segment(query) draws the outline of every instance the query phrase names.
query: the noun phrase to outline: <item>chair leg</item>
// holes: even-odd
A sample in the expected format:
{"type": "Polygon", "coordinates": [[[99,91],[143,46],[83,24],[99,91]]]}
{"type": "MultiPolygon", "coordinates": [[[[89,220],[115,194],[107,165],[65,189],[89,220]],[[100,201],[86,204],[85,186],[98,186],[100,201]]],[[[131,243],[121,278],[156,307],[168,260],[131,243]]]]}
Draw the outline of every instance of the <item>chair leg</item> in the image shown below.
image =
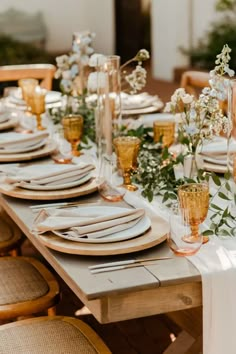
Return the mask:
{"type": "Polygon", "coordinates": [[[55,316],[56,314],[56,306],[52,306],[54,307],[49,308],[47,311],[48,316],[55,316]]]}
{"type": "Polygon", "coordinates": [[[18,248],[16,248],[10,251],[9,254],[13,257],[21,256],[21,251],[20,247],[18,248]]]}

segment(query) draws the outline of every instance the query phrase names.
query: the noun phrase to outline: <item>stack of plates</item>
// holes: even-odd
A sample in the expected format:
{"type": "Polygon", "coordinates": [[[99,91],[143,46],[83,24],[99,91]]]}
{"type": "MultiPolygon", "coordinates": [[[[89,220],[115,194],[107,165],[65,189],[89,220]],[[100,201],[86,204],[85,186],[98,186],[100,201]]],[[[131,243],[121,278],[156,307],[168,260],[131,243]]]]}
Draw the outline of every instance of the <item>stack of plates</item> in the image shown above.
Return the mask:
{"type": "Polygon", "coordinates": [[[143,114],[158,111],[163,108],[163,103],[157,95],[153,96],[148,94],[149,93],[143,93],[131,95],[130,95],[123,92],[122,91],[121,96],[122,114],[124,115],[143,114]]]}
{"type": "Polygon", "coordinates": [[[38,149],[44,146],[45,145],[49,135],[47,132],[38,132],[30,134],[19,133],[15,132],[10,132],[6,133],[2,133],[1,135],[0,148],[0,154],[10,154],[27,153],[38,149]]]}
{"type": "Polygon", "coordinates": [[[1,110],[0,113],[0,131],[6,130],[15,127],[18,123],[19,121],[17,113],[9,110],[1,110]]]}
{"type": "MultiPolygon", "coordinates": [[[[48,108],[50,108],[58,105],[61,104],[61,100],[62,96],[60,92],[54,91],[48,91],[45,98],[46,106],[48,108]]],[[[22,97],[22,92],[20,88],[16,88],[18,89],[12,91],[9,97],[9,99],[10,103],[14,104],[23,108],[27,107],[26,106],[25,102],[22,97]]]]}
{"type": "Polygon", "coordinates": [[[71,210],[64,210],[56,209],[41,213],[41,217],[38,216],[34,229],[41,233],[51,231],[56,235],[64,239],[77,242],[86,243],[111,243],[131,239],[140,236],[148,230],[151,226],[151,222],[148,216],[146,216],[143,209],[132,209],[116,207],[98,206],[79,206],[79,208],[71,210]]]}
{"type": "MultiPolygon", "coordinates": [[[[227,139],[223,137],[216,137],[213,141],[207,142],[204,145],[201,152],[201,156],[203,157],[204,163],[204,167],[206,170],[215,172],[220,173],[225,173],[227,170],[227,139]]],[[[236,152],[236,144],[231,144],[229,150],[229,151],[236,152]]]]}

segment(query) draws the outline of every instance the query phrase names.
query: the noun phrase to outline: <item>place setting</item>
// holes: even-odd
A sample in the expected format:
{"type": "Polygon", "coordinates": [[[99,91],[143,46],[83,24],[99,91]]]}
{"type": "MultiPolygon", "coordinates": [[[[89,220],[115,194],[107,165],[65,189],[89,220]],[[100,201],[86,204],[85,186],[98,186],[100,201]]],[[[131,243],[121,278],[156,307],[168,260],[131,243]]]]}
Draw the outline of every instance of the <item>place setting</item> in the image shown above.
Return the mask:
{"type": "Polygon", "coordinates": [[[141,93],[137,94],[131,94],[133,95],[123,92],[121,92],[121,102],[122,114],[125,115],[136,115],[154,112],[158,111],[162,109],[164,105],[160,98],[156,95],[151,95],[146,92],[141,93]]]}
{"type": "Polygon", "coordinates": [[[64,253],[96,256],[103,255],[123,254],[145,249],[152,247],[166,240],[168,229],[168,225],[162,218],[150,218],[143,208],[133,208],[127,207],[100,205],[82,205],[78,203],[64,208],[59,206],[51,207],[42,207],[34,221],[33,231],[47,247],[64,253]],[[158,224],[158,232],[156,227],[158,224]]]}
{"type": "Polygon", "coordinates": [[[233,171],[233,165],[231,162],[231,158],[228,159],[228,152],[230,156],[232,154],[236,151],[236,144],[234,140],[230,145],[228,139],[225,137],[215,137],[213,140],[207,143],[203,144],[200,155],[204,162],[204,169],[208,171],[219,173],[223,173],[227,172],[229,166],[233,171]]]}
{"type": "Polygon", "coordinates": [[[38,200],[52,200],[72,198],[77,196],[91,193],[97,190],[98,185],[94,174],[95,166],[91,164],[82,163],[76,164],[61,164],[49,163],[39,164],[35,163],[31,165],[15,166],[6,166],[2,167],[3,173],[2,181],[0,185],[0,190],[3,194],[23,199],[38,200]]]}
{"type": "Polygon", "coordinates": [[[49,138],[49,134],[47,131],[39,132],[26,133],[22,132],[13,131],[11,132],[7,132],[1,133],[0,152],[0,162],[12,162],[32,160],[36,158],[43,157],[51,154],[55,150],[56,146],[55,142],[49,138]]]}
{"type": "Polygon", "coordinates": [[[2,106],[0,106],[0,131],[4,131],[7,130],[12,129],[15,127],[19,124],[19,118],[17,112],[6,108],[2,106]]]}

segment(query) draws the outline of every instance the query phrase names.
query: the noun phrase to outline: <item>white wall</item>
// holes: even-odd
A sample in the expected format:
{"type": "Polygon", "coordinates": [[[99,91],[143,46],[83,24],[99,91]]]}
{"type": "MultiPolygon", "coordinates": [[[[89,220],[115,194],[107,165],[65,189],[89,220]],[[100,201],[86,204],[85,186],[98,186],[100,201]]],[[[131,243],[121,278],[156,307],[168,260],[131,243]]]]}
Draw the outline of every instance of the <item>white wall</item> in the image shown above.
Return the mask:
{"type": "Polygon", "coordinates": [[[48,31],[47,49],[51,51],[68,51],[71,47],[72,33],[78,31],[90,30],[96,33],[96,37],[94,41],[94,47],[97,52],[101,52],[105,54],[114,54],[114,0],[38,0],[0,0],[0,12],[4,11],[11,7],[30,13],[40,11],[43,13],[48,31]]]}
{"type": "Polygon", "coordinates": [[[153,76],[160,79],[169,80],[173,80],[173,69],[176,67],[180,67],[188,65],[188,58],[179,52],[179,47],[183,47],[188,49],[191,45],[195,45],[198,41],[205,33],[209,28],[209,24],[214,20],[219,17],[214,8],[216,0],[152,0],[152,10],[151,14],[152,18],[152,54],[153,76]],[[191,21],[191,7],[192,9],[192,24],[191,21]]]}

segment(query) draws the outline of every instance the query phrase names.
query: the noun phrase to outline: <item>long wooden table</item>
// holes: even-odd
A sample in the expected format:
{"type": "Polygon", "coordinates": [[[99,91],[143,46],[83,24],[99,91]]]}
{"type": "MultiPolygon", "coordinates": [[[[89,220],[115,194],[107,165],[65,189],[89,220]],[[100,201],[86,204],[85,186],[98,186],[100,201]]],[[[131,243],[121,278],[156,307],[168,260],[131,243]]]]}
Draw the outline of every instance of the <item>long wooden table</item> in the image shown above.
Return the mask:
{"type": "MultiPolygon", "coordinates": [[[[100,257],[74,255],[62,253],[52,250],[44,246],[40,240],[40,236],[35,236],[31,231],[35,216],[29,206],[35,204],[35,201],[30,201],[12,198],[0,195],[0,203],[5,210],[22,230],[32,243],[51,265],[72,290],[89,309],[100,323],[105,323],[130,319],[192,308],[200,306],[202,302],[201,287],[201,278],[197,269],[184,257],[177,257],[172,254],[165,242],[148,250],[127,255],[109,256],[104,256],[100,257]],[[143,258],[157,256],[172,256],[173,259],[157,261],[153,264],[135,268],[97,274],[93,274],[88,270],[88,266],[111,261],[129,259],[135,257],[143,258]]],[[[97,200],[97,195],[93,195],[85,198],[80,198],[81,201],[92,201],[97,200]]]]}

